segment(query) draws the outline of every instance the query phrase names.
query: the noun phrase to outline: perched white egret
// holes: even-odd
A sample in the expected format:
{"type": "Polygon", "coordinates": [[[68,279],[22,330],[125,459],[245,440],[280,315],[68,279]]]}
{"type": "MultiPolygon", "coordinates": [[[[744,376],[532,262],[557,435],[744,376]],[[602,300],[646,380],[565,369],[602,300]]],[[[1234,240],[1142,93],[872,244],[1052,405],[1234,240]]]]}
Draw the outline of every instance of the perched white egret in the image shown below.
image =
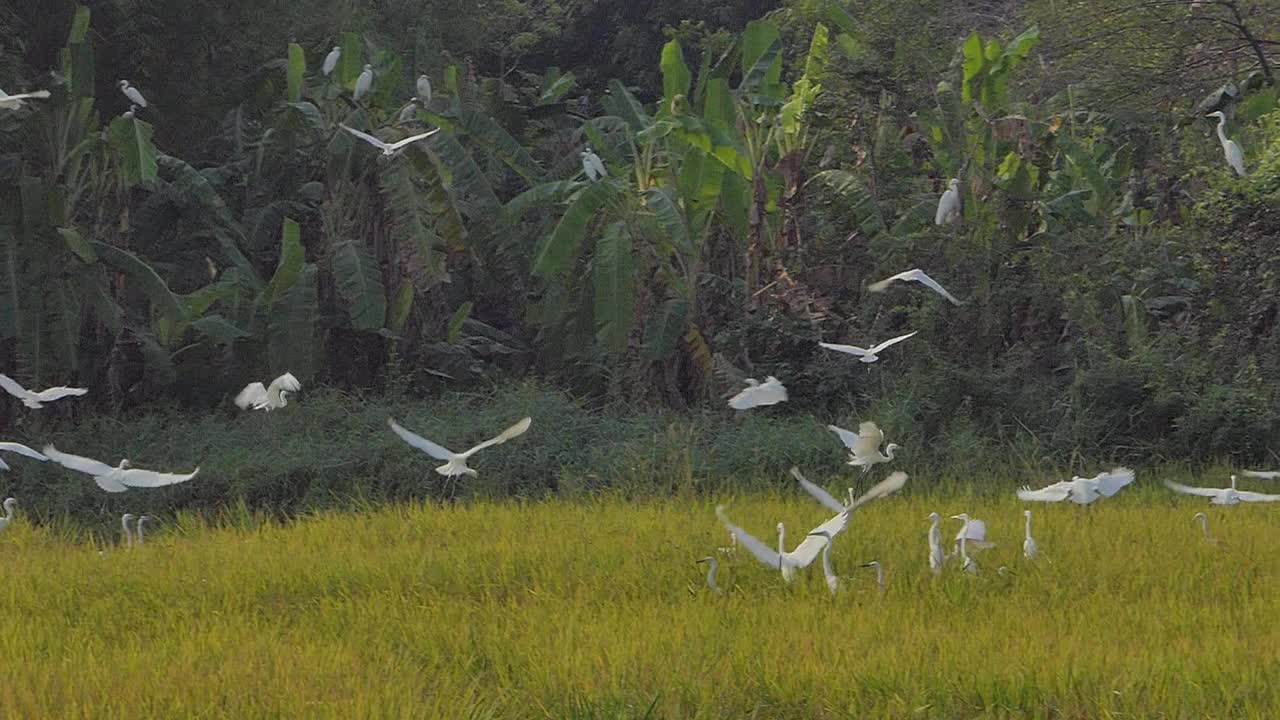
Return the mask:
{"type": "Polygon", "coordinates": [[[387,143],[371,135],[340,124],[343,129],[381,150],[383,156],[392,156],[401,149],[413,143],[431,136],[439,132],[440,128],[406,138],[394,143],[387,143]]]}
{"type": "Polygon", "coordinates": [[[152,488],[172,485],[190,480],[199,474],[199,466],[189,474],[175,474],[132,468],[127,459],[122,459],[117,467],[112,467],[99,461],[58,451],[53,445],[43,447],[43,454],[63,467],[93,476],[98,487],[107,492],[116,493],[125,491],[131,488],[152,488]]]}
{"type": "Polygon", "coordinates": [[[787,390],[776,377],[768,376],[763,384],[753,378],[747,378],[744,383],[748,386],[728,400],[728,407],[738,410],[745,410],[761,406],[773,405],[788,400],[787,390]]]}
{"type": "Polygon", "coordinates": [[[706,577],[706,581],[709,588],[717,595],[723,594],[723,590],[716,583],[715,578],[718,568],[718,560],[713,556],[708,556],[696,561],[698,563],[708,563],[708,571],[706,577]]]}
{"type": "Polygon", "coordinates": [[[931,521],[931,526],[928,533],[929,551],[929,563],[931,573],[936,576],[940,575],[946,562],[947,556],[943,549],[941,532],[940,528],[941,522],[941,515],[936,512],[931,512],[927,519],[931,521]]]}
{"type": "Polygon", "coordinates": [[[418,107],[417,103],[419,98],[413,97],[410,101],[400,112],[397,119],[398,123],[403,124],[413,121],[416,117],[418,107]]]}
{"type": "Polygon", "coordinates": [[[4,531],[13,523],[15,515],[15,508],[17,504],[17,499],[10,497],[3,501],[3,508],[5,512],[4,516],[0,518],[0,531],[4,531]]]}
{"type": "Polygon", "coordinates": [[[1032,515],[1031,510],[1024,510],[1025,524],[1025,536],[1023,546],[1023,553],[1025,558],[1033,560],[1038,556],[1038,546],[1032,534],[1031,525],[1032,521],[1031,519],[1032,515]]]}
{"type": "Polygon", "coordinates": [[[603,163],[599,156],[593,152],[591,148],[588,146],[580,153],[583,170],[590,181],[594,182],[608,176],[607,172],[603,163]]]}
{"type": "Polygon", "coordinates": [[[1280,479],[1280,471],[1260,471],[1246,470],[1242,473],[1248,477],[1259,478],[1257,479],[1273,480],[1280,479]]]}
{"type": "Polygon", "coordinates": [[[879,353],[891,346],[910,338],[919,332],[915,331],[908,334],[896,337],[869,348],[863,348],[855,346],[820,342],[819,346],[826,349],[857,356],[862,363],[875,363],[879,358],[879,353]]]}
{"type": "MultiPolygon", "coordinates": [[[[10,452],[40,461],[48,461],[49,458],[38,452],[26,446],[19,443],[9,442],[0,442],[0,452],[10,452]]],[[[2,455],[0,455],[0,470],[7,470],[11,468],[4,460],[2,455]]]]}
{"type": "Polygon", "coordinates": [[[46,90],[40,90],[12,95],[9,95],[0,88],[0,110],[16,110],[24,104],[24,100],[31,99],[46,99],[50,97],[50,92],[46,90]]]}
{"type": "Polygon", "coordinates": [[[416,83],[417,97],[425,106],[430,104],[432,97],[432,86],[429,78],[426,74],[422,74],[417,78],[416,83]]]}
{"type": "Polygon", "coordinates": [[[876,580],[880,593],[883,594],[886,588],[883,568],[880,562],[874,560],[862,565],[862,567],[870,568],[874,568],[876,573],[876,580]]]}
{"type": "Polygon", "coordinates": [[[122,118],[128,120],[134,120],[138,109],[138,105],[131,105],[130,108],[121,115],[122,118]]]}
{"type": "Polygon", "coordinates": [[[957,220],[960,216],[959,180],[952,178],[948,184],[948,189],[941,196],[935,215],[935,225],[940,225],[957,220]]]}
{"type": "Polygon", "coordinates": [[[1210,498],[1211,505],[1236,505],[1242,502],[1275,502],[1280,501],[1280,495],[1236,490],[1237,476],[1231,474],[1231,486],[1227,488],[1212,488],[1192,487],[1168,480],[1162,481],[1166,486],[1178,493],[1206,497],[1210,498]]]}
{"type": "Polygon", "coordinates": [[[840,580],[834,571],[830,559],[831,537],[829,533],[825,531],[810,532],[808,536],[821,538],[823,542],[822,549],[822,562],[825,581],[831,594],[836,595],[840,589],[840,580]]]}
{"type": "Polygon", "coordinates": [[[1218,110],[1205,117],[1218,117],[1217,133],[1227,162],[1239,177],[1246,174],[1242,149],[1238,144],[1226,137],[1224,130],[1226,119],[1225,114],[1218,110]]]}
{"type": "Polygon", "coordinates": [[[131,103],[139,106],[145,108],[149,106],[146,99],[136,87],[132,87],[128,80],[118,80],[118,85],[121,91],[131,103]]]}
{"type": "Polygon", "coordinates": [[[1193,517],[1193,521],[1198,521],[1201,527],[1203,535],[1206,541],[1211,544],[1217,544],[1218,542],[1212,535],[1208,526],[1208,516],[1203,512],[1197,512],[1193,517]]]}
{"type": "Polygon", "coordinates": [[[951,517],[954,519],[961,520],[963,524],[954,539],[956,548],[963,547],[967,543],[970,548],[980,550],[992,548],[995,544],[986,540],[986,523],[980,519],[972,518],[965,512],[951,517]]]}
{"type": "Polygon", "coordinates": [[[21,400],[26,407],[34,409],[42,408],[44,403],[52,402],[70,396],[81,396],[87,394],[88,390],[84,388],[74,388],[61,386],[49,388],[39,392],[27,390],[6,375],[0,373],[0,387],[15,397],[21,400]]]}
{"type": "Polygon", "coordinates": [[[860,422],[858,434],[834,425],[827,425],[828,429],[837,434],[850,453],[849,466],[862,467],[864,474],[875,464],[891,462],[895,457],[895,451],[902,448],[895,443],[889,443],[882,454],[879,447],[884,441],[884,433],[873,421],[860,422]]]}
{"type": "Polygon", "coordinates": [[[1071,481],[1062,481],[1034,491],[1027,485],[1017,491],[1017,497],[1024,501],[1049,502],[1058,502],[1068,499],[1077,504],[1088,505],[1103,497],[1111,497],[1124,487],[1133,482],[1135,475],[1132,470],[1124,467],[1118,467],[1109,471],[1100,473],[1092,478],[1073,477],[1071,481]]]}
{"type": "Polygon", "coordinates": [[[504,443],[525,433],[531,425],[531,417],[525,417],[496,436],[478,444],[462,453],[455,453],[402,427],[394,419],[388,418],[389,426],[403,441],[437,459],[446,461],[445,465],[434,468],[438,474],[448,477],[463,475],[477,476],[477,471],[467,466],[468,459],[477,452],[486,448],[504,443]]]}
{"type": "Polygon", "coordinates": [[[367,94],[371,88],[374,75],[370,64],[365,64],[363,70],[357,78],[354,88],[353,97],[357,101],[367,94]]]}
{"type": "Polygon", "coordinates": [[[124,539],[126,547],[132,547],[134,540],[134,534],[133,529],[130,524],[136,517],[130,513],[125,513],[121,518],[121,526],[123,531],[124,539]]]}
{"type": "Polygon", "coordinates": [[[269,411],[287,406],[287,394],[301,391],[301,384],[290,372],[286,372],[272,381],[269,386],[265,386],[260,382],[255,382],[245,386],[235,399],[234,403],[243,410],[251,409],[269,411]]]}
{"type": "Polygon", "coordinates": [[[855,500],[853,496],[853,488],[848,489],[846,502],[842,503],[822,488],[805,477],[798,468],[793,466],[790,471],[793,476],[810,495],[822,505],[828,509],[838,513],[855,511],[860,506],[897,491],[903,487],[909,476],[904,472],[899,471],[892,474],[855,500]]]}
{"type": "Polygon", "coordinates": [[[326,56],[323,62],[322,69],[323,75],[328,76],[333,72],[341,58],[341,46],[334,46],[326,56]]]}
{"type": "Polygon", "coordinates": [[[881,292],[887,289],[892,283],[900,281],[907,282],[917,282],[928,287],[955,305],[960,305],[964,303],[952,295],[941,285],[920,269],[911,269],[872,284],[867,287],[869,292],[881,292]]]}
{"type": "Polygon", "coordinates": [[[151,520],[150,516],[144,514],[138,518],[136,525],[136,538],[138,546],[144,544],[144,526],[151,520]]]}

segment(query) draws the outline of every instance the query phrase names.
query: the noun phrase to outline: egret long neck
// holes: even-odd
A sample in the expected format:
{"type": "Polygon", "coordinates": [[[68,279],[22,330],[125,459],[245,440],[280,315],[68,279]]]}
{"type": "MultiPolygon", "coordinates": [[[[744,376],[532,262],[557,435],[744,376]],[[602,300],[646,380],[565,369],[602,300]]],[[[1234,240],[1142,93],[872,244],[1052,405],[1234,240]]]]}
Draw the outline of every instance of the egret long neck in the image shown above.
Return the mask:
{"type": "Polygon", "coordinates": [[[715,581],[715,576],[717,571],[718,565],[717,561],[713,558],[708,561],[709,569],[706,578],[708,585],[713,591],[720,591],[715,581]]]}
{"type": "Polygon", "coordinates": [[[1031,516],[1027,515],[1025,519],[1025,536],[1028,540],[1032,537],[1031,528],[1031,516]]]}
{"type": "Polygon", "coordinates": [[[1199,515],[1197,518],[1202,528],[1202,531],[1206,539],[1210,539],[1211,537],[1208,526],[1207,516],[1203,515],[1199,515]]]}
{"type": "Polygon", "coordinates": [[[1221,116],[1217,128],[1217,133],[1221,141],[1224,145],[1227,141],[1228,143],[1228,139],[1225,135],[1224,128],[1226,120],[1225,116],[1221,116]]]}
{"type": "Polygon", "coordinates": [[[10,502],[5,502],[3,507],[5,511],[5,519],[8,521],[12,521],[14,517],[14,503],[10,502]]]}
{"type": "Polygon", "coordinates": [[[832,567],[829,555],[831,543],[829,538],[823,548],[823,553],[822,557],[824,574],[829,578],[835,577],[832,567]]]}

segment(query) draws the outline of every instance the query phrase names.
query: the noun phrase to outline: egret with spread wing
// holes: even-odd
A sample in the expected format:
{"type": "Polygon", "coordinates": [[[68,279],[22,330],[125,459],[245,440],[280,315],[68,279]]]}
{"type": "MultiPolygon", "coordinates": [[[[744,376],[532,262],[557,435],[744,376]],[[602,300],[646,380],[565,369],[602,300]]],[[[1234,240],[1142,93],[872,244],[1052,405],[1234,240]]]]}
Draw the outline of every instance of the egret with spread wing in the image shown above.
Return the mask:
{"type": "Polygon", "coordinates": [[[858,358],[862,363],[875,363],[879,358],[879,353],[891,346],[910,338],[914,336],[919,331],[914,331],[908,334],[896,337],[869,348],[821,342],[819,344],[822,348],[852,355],[858,358]]]}
{"type": "Polygon", "coordinates": [[[881,292],[885,290],[893,283],[898,281],[909,282],[917,282],[928,287],[955,305],[964,304],[952,295],[941,285],[920,269],[911,269],[867,286],[869,292],[881,292]]]}
{"type": "Polygon", "coordinates": [[[727,405],[736,410],[745,410],[757,407],[777,404],[788,399],[787,390],[776,377],[768,376],[763,384],[753,378],[747,378],[745,382],[747,386],[729,400],[727,405]]]}
{"type": "Polygon", "coordinates": [[[848,491],[848,500],[843,504],[825,490],[805,477],[798,468],[793,466],[790,471],[793,476],[812,497],[825,507],[838,513],[855,511],[861,506],[881,497],[891,494],[901,489],[908,479],[908,474],[900,471],[892,473],[889,477],[874,486],[861,496],[854,500],[851,487],[848,491]]]}
{"type": "Polygon", "coordinates": [[[1162,482],[1172,490],[1178,493],[1210,498],[1211,505],[1236,505],[1242,502],[1275,502],[1280,501],[1280,495],[1237,490],[1237,476],[1231,474],[1231,486],[1227,488],[1214,488],[1192,487],[1168,480],[1162,482]]]}
{"type": "Polygon", "coordinates": [[[1058,502],[1068,499],[1077,504],[1088,505],[1103,497],[1111,497],[1124,487],[1133,482],[1135,475],[1131,469],[1118,467],[1109,471],[1100,473],[1092,478],[1073,477],[1071,481],[1062,481],[1037,490],[1025,486],[1017,491],[1017,497],[1024,501],[1047,502],[1058,502]]]}
{"type": "Polygon", "coordinates": [[[864,474],[875,464],[890,462],[894,459],[896,450],[901,449],[896,443],[889,443],[882,454],[880,447],[884,440],[884,433],[874,422],[866,421],[861,423],[857,434],[834,425],[827,425],[828,429],[837,434],[850,453],[849,466],[862,467],[864,474]]]}
{"type": "Polygon", "coordinates": [[[199,474],[199,467],[188,474],[163,473],[131,467],[128,459],[122,459],[116,468],[99,461],[58,451],[54,446],[49,445],[43,448],[43,454],[63,467],[93,476],[98,487],[107,492],[118,493],[133,488],[151,488],[167,486],[191,480],[199,474]]]}
{"type": "Polygon", "coordinates": [[[0,89],[0,110],[16,110],[24,104],[24,100],[31,99],[46,99],[50,97],[50,92],[46,90],[40,90],[12,95],[9,95],[0,89]]]}
{"type": "Polygon", "coordinates": [[[1273,480],[1280,479],[1280,471],[1260,471],[1246,470],[1242,473],[1248,477],[1259,478],[1257,479],[1273,480]]]}
{"type": "Polygon", "coordinates": [[[27,390],[6,375],[0,373],[0,387],[23,402],[26,407],[34,409],[39,409],[43,407],[43,403],[47,403],[71,396],[83,396],[89,391],[84,388],[73,388],[61,386],[51,388],[38,392],[27,390]]]}
{"type": "Polygon", "coordinates": [[[234,401],[236,405],[242,409],[251,409],[269,411],[287,406],[287,394],[301,391],[300,382],[291,373],[287,372],[272,381],[269,386],[265,386],[260,382],[255,382],[248,385],[238,394],[234,401]]]}
{"type": "Polygon", "coordinates": [[[468,459],[477,452],[486,448],[504,443],[525,433],[531,425],[531,417],[525,417],[498,435],[482,442],[461,453],[455,453],[402,427],[393,419],[389,418],[388,423],[392,431],[408,444],[426,453],[435,459],[447,461],[444,465],[434,468],[438,474],[448,477],[463,475],[477,476],[477,471],[467,466],[468,459]]]}
{"type": "MultiPolygon", "coordinates": [[[[40,461],[48,461],[49,458],[38,452],[26,446],[19,443],[9,442],[0,442],[0,452],[10,452],[40,461]]],[[[0,470],[7,470],[11,467],[4,461],[3,456],[0,456],[0,470]]]]}
{"type": "Polygon", "coordinates": [[[387,143],[373,136],[340,123],[341,127],[353,135],[381,150],[383,156],[392,156],[401,149],[413,143],[431,136],[439,132],[440,128],[406,138],[394,143],[387,143]]]}
{"type": "Polygon", "coordinates": [[[1032,560],[1038,558],[1038,545],[1032,534],[1031,525],[1031,510],[1024,510],[1025,524],[1025,534],[1023,546],[1023,553],[1025,558],[1032,560]]]}

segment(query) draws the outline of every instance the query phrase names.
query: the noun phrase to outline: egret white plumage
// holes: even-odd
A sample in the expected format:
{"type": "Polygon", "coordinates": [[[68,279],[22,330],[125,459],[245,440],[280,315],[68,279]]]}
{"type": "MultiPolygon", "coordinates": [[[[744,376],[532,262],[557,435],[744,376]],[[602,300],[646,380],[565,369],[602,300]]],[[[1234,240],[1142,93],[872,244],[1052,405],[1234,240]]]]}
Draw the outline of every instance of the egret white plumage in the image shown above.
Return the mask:
{"type": "Polygon", "coordinates": [[[432,87],[430,79],[426,74],[421,74],[416,81],[416,86],[417,96],[424,106],[430,104],[432,97],[432,87]]]}
{"type": "Polygon", "coordinates": [[[860,422],[858,434],[834,425],[827,425],[828,429],[837,434],[850,453],[849,465],[862,468],[865,474],[875,464],[891,462],[895,457],[895,451],[902,448],[895,443],[889,443],[881,453],[880,446],[884,441],[884,433],[873,421],[860,422]]]}
{"type": "Polygon", "coordinates": [[[414,97],[410,101],[400,112],[397,119],[398,123],[402,124],[410,122],[416,118],[418,108],[417,104],[418,98],[414,97]]]}
{"type": "Polygon", "coordinates": [[[980,550],[992,548],[995,544],[986,540],[986,525],[983,520],[970,517],[966,512],[952,516],[952,519],[962,520],[963,525],[954,538],[956,548],[963,546],[967,542],[968,546],[974,549],[980,550]]]}
{"type": "Polygon", "coordinates": [[[496,436],[480,443],[461,453],[455,453],[402,427],[394,419],[388,418],[389,427],[405,442],[436,459],[447,461],[444,465],[434,468],[438,474],[448,477],[463,475],[477,476],[477,471],[467,466],[468,459],[477,452],[486,448],[504,443],[525,433],[531,425],[531,417],[525,417],[496,436]]]}
{"type": "Polygon", "coordinates": [[[1237,475],[1231,475],[1231,486],[1227,488],[1214,488],[1192,487],[1168,480],[1162,481],[1166,486],[1178,493],[1206,497],[1210,498],[1211,505],[1236,505],[1242,502],[1275,502],[1280,501],[1280,495],[1237,490],[1237,475]]]}
{"type": "Polygon", "coordinates": [[[32,409],[39,409],[43,407],[43,403],[47,403],[71,396],[81,396],[87,394],[88,390],[84,388],[76,388],[60,386],[49,388],[39,392],[27,390],[6,375],[0,373],[0,388],[22,401],[25,406],[32,409]]]}
{"type": "Polygon", "coordinates": [[[599,156],[588,146],[580,153],[583,170],[589,180],[593,182],[607,177],[607,172],[603,163],[599,156]]]}
{"type": "Polygon", "coordinates": [[[840,589],[840,580],[834,571],[830,559],[831,537],[829,533],[825,531],[817,531],[809,533],[809,537],[817,537],[823,539],[822,552],[822,563],[825,581],[831,594],[836,595],[840,589]]]}
{"type": "Polygon", "coordinates": [[[144,525],[151,520],[150,516],[145,514],[137,518],[136,529],[136,538],[138,546],[144,543],[144,525]]]}
{"type": "Polygon", "coordinates": [[[842,503],[821,487],[806,478],[797,467],[793,466],[790,471],[792,475],[811,496],[826,508],[837,513],[855,511],[858,507],[879,498],[895,492],[903,487],[908,478],[907,473],[899,471],[892,474],[855,500],[852,488],[848,489],[846,502],[842,503]]]}
{"type": "Polygon", "coordinates": [[[954,221],[960,217],[959,180],[952,178],[948,184],[948,189],[941,196],[935,215],[935,225],[941,225],[954,221]]]}
{"type": "Polygon", "coordinates": [[[857,356],[862,363],[875,363],[879,358],[879,353],[891,346],[910,338],[914,336],[919,331],[914,331],[908,334],[893,338],[869,348],[863,348],[855,346],[820,342],[819,346],[826,349],[857,356]]]}
{"type": "Polygon", "coordinates": [[[126,547],[132,547],[134,540],[134,533],[130,524],[136,517],[130,513],[124,513],[121,518],[121,525],[124,537],[126,547]]]}
{"type": "Polygon", "coordinates": [[[706,577],[706,581],[709,588],[716,594],[723,594],[722,590],[716,583],[715,578],[718,568],[718,560],[713,556],[708,556],[695,561],[698,563],[708,563],[708,571],[706,577]]]}
{"type": "Polygon", "coordinates": [[[341,46],[334,46],[324,59],[322,66],[322,71],[323,75],[328,76],[333,72],[341,58],[341,46]]]}
{"type": "Polygon", "coordinates": [[[797,560],[792,554],[785,551],[785,529],[783,523],[779,523],[775,526],[778,533],[778,545],[776,550],[769,547],[760,540],[729,520],[722,504],[716,507],[716,516],[725,526],[752,555],[763,564],[780,571],[784,581],[790,583],[794,578],[796,569],[803,566],[798,564],[797,560]]]}
{"type": "Polygon", "coordinates": [[[1273,480],[1280,479],[1280,471],[1260,471],[1246,470],[1242,473],[1248,477],[1259,478],[1257,479],[1273,480]]]}
{"type": "Polygon", "coordinates": [[[879,591],[882,595],[885,591],[886,587],[883,567],[879,561],[874,560],[862,565],[862,567],[870,568],[874,568],[876,573],[876,580],[879,591]]]}
{"type": "Polygon", "coordinates": [[[50,92],[46,90],[40,90],[17,94],[13,95],[9,95],[0,88],[0,110],[15,110],[22,106],[25,100],[32,99],[46,99],[50,97],[50,92]]]}
{"type": "Polygon", "coordinates": [[[118,80],[118,85],[121,91],[131,103],[139,106],[145,108],[149,106],[146,99],[136,87],[131,86],[128,80],[118,80]]]}
{"type": "Polygon", "coordinates": [[[1038,556],[1038,546],[1032,534],[1031,525],[1031,516],[1032,514],[1030,510],[1024,510],[1025,524],[1025,536],[1023,546],[1023,553],[1025,558],[1033,560],[1038,556]]]}
{"type": "Polygon", "coordinates": [[[0,517],[0,531],[4,531],[13,523],[15,516],[15,508],[17,504],[17,500],[12,497],[4,499],[3,506],[5,513],[4,517],[0,517]]]}
{"type": "Polygon", "coordinates": [[[947,556],[943,549],[941,532],[940,528],[941,520],[940,514],[936,512],[931,512],[927,519],[931,521],[931,526],[928,533],[929,551],[929,564],[931,573],[936,576],[940,575],[946,562],[947,556]]]}
{"type": "Polygon", "coordinates": [[[365,64],[361,73],[357,78],[354,88],[353,94],[353,98],[358,101],[370,91],[374,75],[370,64],[365,64]]]}
{"type": "Polygon", "coordinates": [[[1201,527],[1203,535],[1206,541],[1211,544],[1217,544],[1218,541],[1213,537],[1209,529],[1207,515],[1203,512],[1198,512],[1193,516],[1193,520],[1198,521],[1201,527]]]}
{"type": "Polygon", "coordinates": [[[969,541],[966,531],[970,525],[970,520],[968,514],[963,514],[952,516],[953,519],[960,519],[964,521],[965,525],[958,536],[959,553],[962,559],[962,570],[967,573],[977,575],[979,572],[978,564],[967,554],[967,546],[969,541]]]}
{"type": "Polygon", "coordinates": [[[768,376],[763,384],[753,378],[747,378],[744,383],[748,386],[728,400],[728,406],[736,410],[745,410],[757,407],[777,404],[788,399],[786,388],[776,377],[768,376]]]}
{"type": "Polygon", "coordinates": [[[138,105],[131,105],[130,108],[121,115],[122,119],[131,120],[135,119],[136,113],[138,109],[138,105]]]}
{"type": "MultiPolygon", "coordinates": [[[[0,452],[10,452],[40,461],[48,461],[49,458],[38,452],[26,446],[19,443],[9,442],[0,442],[0,452]]],[[[0,470],[9,470],[10,466],[5,462],[2,455],[0,455],[0,470]]]]}
{"type": "Polygon", "coordinates": [[[1217,133],[1227,162],[1239,177],[1246,174],[1242,149],[1238,144],[1226,137],[1224,130],[1226,119],[1225,114],[1218,110],[1205,117],[1218,117],[1217,133]]]}
{"type": "Polygon", "coordinates": [[[920,269],[911,269],[872,284],[867,287],[869,292],[881,292],[887,289],[892,283],[900,281],[907,282],[917,282],[928,287],[955,305],[962,305],[963,303],[952,295],[941,285],[920,269]]]}
{"type": "Polygon", "coordinates": [[[199,474],[199,466],[189,474],[162,473],[154,471],[132,468],[127,459],[122,459],[117,467],[113,467],[99,461],[58,451],[53,445],[43,447],[43,454],[63,467],[93,476],[98,487],[107,492],[118,493],[133,488],[151,488],[167,486],[191,480],[199,474]]]}
{"type": "Polygon", "coordinates": [[[286,372],[272,381],[269,386],[265,386],[260,382],[255,382],[245,386],[235,399],[234,403],[243,410],[251,409],[269,411],[287,406],[287,394],[301,391],[301,384],[290,372],[286,372]]]}
{"type": "Polygon", "coordinates": [[[373,136],[340,123],[340,127],[359,138],[379,149],[384,156],[392,156],[401,149],[413,143],[431,136],[439,132],[440,128],[406,138],[394,143],[387,143],[373,136]]]}
{"type": "Polygon", "coordinates": [[[1077,504],[1088,505],[1103,497],[1111,497],[1124,487],[1133,482],[1135,475],[1131,469],[1118,467],[1109,471],[1100,473],[1092,478],[1073,477],[1071,481],[1062,481],[1037,490],[1032,490],[1029,486],[1025,486],[1017,491],[1017,497],[1024,501],[1047,502],[1058,502],[1068,499],[1077,504]]]}

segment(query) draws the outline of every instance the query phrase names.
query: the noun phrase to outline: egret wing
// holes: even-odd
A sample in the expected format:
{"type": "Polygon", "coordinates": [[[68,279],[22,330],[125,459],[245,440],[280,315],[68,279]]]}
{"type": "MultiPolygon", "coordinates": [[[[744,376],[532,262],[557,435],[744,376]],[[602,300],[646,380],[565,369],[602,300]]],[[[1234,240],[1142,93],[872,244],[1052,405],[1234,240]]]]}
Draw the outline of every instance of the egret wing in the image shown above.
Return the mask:
{"type": "Polygon", "coordinates": [[[391,429],[405,442],[439,460],[450,460],[453,455],[451,451],[424,438],[402,427],[393,419],[389,418],[388,423],[391,429]]]}
{"type": "Polygon", "coordinates": [[[46,445],[42,450],[43,454],[50,460],[69,469],[96,476],[107,474],[116,468],[99,461],[58,451],[53,445],[46,445]]]}
{"type": "Polygon", "coordinates": [[[10,394],[20,399],[25,399],[32,394],[5,374],[0,374],[0,388],[2,388],[10,394]]]}
{"type": "Polygon", "coordinates": [[[1115,495],[1119,490],[1134,481],[1135,473],[1131,469],[1123,467],[1117,467],[1108,472],[1101,473],[1094,478],[1100,493],[1108,497],[1115,495]]]}
{"type": "Polygon", "coordinates": [[[88,389],[82,388],[60,387],[49,388],[34,394],[36,399],[41,402],[51,402],[65,397],[74,396],[82,396],[88,393],[88,389]]]}
{"type": "Polygon", "coordinates": [[[1258,471],[1246,470],[1242,473],[1248,477],[1270,480],[1280,479],[1280,471],[1258,471]]]}
{"type": "Polygon", "coordinates": [[[50,97],[50,92],[46,90],[39,90],[30,92],[11,95],[4,94],[3,91],[0,91],[0,100],[8,101],[11,100],[34,99],[46,99],[50,97]]]}
{"type": "Polygon", "coordinates": [[[858,439],[851,450],[857,457],[864,457],[877,454],[884,438],[883,432],[873,421],[865,421],[859,425],[858,439]]]}
{"type": "Polygon", "coordinates": [[[782,567],[782,557],[778,552],[730,521],[724,511],[724,506],[717,506],[716,515],[729,532],[733,533],[736,537],[738,542],[763,564],[776,569],[782,567]]]}
{"type": "Polygon", "coordinates": [[[900,280],[909,279],[911,274],[918,271],[914,270],[909,270],[895,275],[880,281],[873,283],[868,286],[868,291],[873,292],[881,292],[887,289],[892,283],[900,280]]]}
{"type": "Polygon", "coordinates": [[[875,354],[876,349],[870,350],[855,346],[848,345],[819,342],[819,346],[825,349],[831,350],[860,357],[864,357],[870,355],[875,354]]]}
{"type": "Polygon", "coordinates": [[[164,473],[142,469],[127,469],[120,473],[119,482],[126,487],[141,488],[151,488],[167,486],[187,481],[197,476],[199,469],[198,467],[188,474],[164,473]]]}
{"type": "Polygon", "coordinates": [[[265,402],[267,398],[267,388],[260,382],[255,382],[246,386],[235,398],[234,403],[242,409],[247,409],[253,406],[265,402]]]}
{"type": "Polygon", "coordinates": [[[410,144],[431,136],[439,132],[441,128],[437,128],[431,131],[413,136],[389,145],[388,149],[392,151],[398,150],[410,144]]]}
{"type": "Polygon", "coordinates": [[[297,378],[290,373],[286,372],[272,381],[267,391],[270,394],[278,397],[280,391],[297,392],[301,391],[301,385],[297,378]]]}
{"type": "Polygon", "coordinates": [[[1241,501],[1248,502],[1275,502],[1280,501],[1280,495],[1272,494],[1268,494],[1246,491],[1238,491],[1237,496],[1241,501]]]}
{"type": "Polygon", "coordinates": [[[340,123],[340,127],[348,131],[348,132],[374,146],[385,150],[389,146],[378,138],[340,123]]]}
{"type": "Polygon", "coordinates": [[[1206,497],[1215,498],[1222,494],[1223,489],[1217,488],[1205,488],[1189,486],[1165,479],[1163,482],[1165,486],[1178,493],[1206,497]]]}
{"type": "Polygon", "coordinates": [[[1027,486],[1018,489],[1016,493],[1019,500],[1038,502],[1059,502],[1066,499],[1070,495],[1071,483],[1066,481],[1062,481],[1038,490],[1034,490],[1027,486]]]}
{"type": "Polygon", "coordinates": [[[792,475],[811,496],[825,507],[835,512],[843,512],[846,507],[824,489],[805,478],[797,467],[792,467],[790,471],[792,475]]]}
{"type": "Polygon", "coordinates": [[[877,345],[870,349],[869,354],[877,354],[889,347],[912,337],[917,334],[918,330],[911,333],[894,338],[877,345]]]}
{"type": "Polygon", "coordinates": [[[9,442],[0,442],[0,451],[11,452],[41,461],[48,461],[50,458],[26,446],[19,443],[9,442]]]}
{"type": "Polygon", "coordinates": [[[828,540],[818,533],[823,533],[833,539],[846,530],[852,514],[848,511],[842,511],[810,531],[809,535],[795,548],[786,555],[793,566],[802,568],[808,566],[818,557],[828,540]]]}
{"type": "Polygon", "coordinates": [[[531,427],[531,417],[525,417],[496,436],[473,447],[461,454],[464,457],[468,457],[485,448],[503,443],[519,436],[526,432],[531,427]]]}
{"type": "Polygon", "coordinates": [[[945,298],[949,301],[956,305],[962,305],[963,303],[950,294],[944,287],[921,270],[912,270],[913,275],[912,279],[928,287],[945,298]]]}
{"type": "Polygon", "coordinates": [[[119,493],[127,491],[128,487],[122,484],[110,474],[104,474],[95,476],[95,482],[98,487],[103,490],[110,493],[119,493]]]}
{"type": "Polygon", "coordinates": [[[859,440],[859,436],[851,431],[832,425],[828,425],[827,429],[837,434],[841,441],[848,449],[852,450],[856,447],[859,440]]]}
{"type": "Polygon", "coordinates": [[[849,508],[850,512],[868,503],[896,492],[906,485],[908,474],[900,470],[892,473],[885,479],[875,485],[853,502],[849,508]]]}

